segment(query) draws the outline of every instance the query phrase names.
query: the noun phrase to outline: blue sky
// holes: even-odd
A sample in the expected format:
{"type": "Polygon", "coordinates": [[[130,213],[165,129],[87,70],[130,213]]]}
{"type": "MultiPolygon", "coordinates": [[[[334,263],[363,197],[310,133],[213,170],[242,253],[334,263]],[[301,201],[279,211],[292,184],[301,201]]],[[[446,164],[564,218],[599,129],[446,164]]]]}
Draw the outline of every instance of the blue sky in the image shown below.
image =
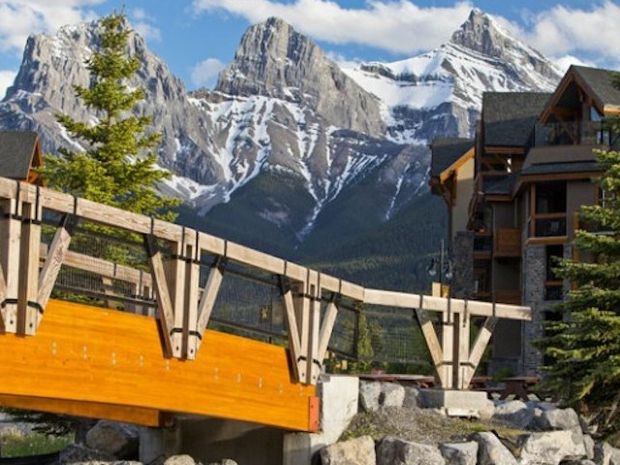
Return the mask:
{"type": "Polygon", "coordinates": [[[562,2],[546,0],[456,2],[445,0],[0,0],[0,95],[10,82],[19,65],[26,36],[31,33],[53,33],[59,26],[104,15],[124,5],[132,23],[146,38],[150,48],[163,58],[189,88],[213,85],[218,70],[231,60],[242,34],[249,25],[272,16],[279,16],[314,39],[338,60],[395,60],[411,56],[439,45],[464,21],[473,6],[484,10],[528,43],[560,63],[579,62],[614,68],[620,67],[620,42],[617,37],[617,28],[620,23],[620,2],[608,0],[569,0],[562,2]]]}

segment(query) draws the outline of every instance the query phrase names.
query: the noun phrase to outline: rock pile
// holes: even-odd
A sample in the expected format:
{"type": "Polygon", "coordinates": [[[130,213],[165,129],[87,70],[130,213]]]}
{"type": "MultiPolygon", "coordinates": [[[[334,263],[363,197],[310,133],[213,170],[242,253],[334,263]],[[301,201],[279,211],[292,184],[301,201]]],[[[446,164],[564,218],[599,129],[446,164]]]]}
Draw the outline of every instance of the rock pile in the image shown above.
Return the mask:
{"type": "MultiPolygon", "coordinates": [[[[382,437],[375,428],[369,435],[351,438],[323,448],[320,452],[322,465],[620,465],[620,450],[604,442],[597,442],[590,436],[591,430],[572,408],[560,408],[548,402],[495,401],[491,418],[487,423],[476,421],[475,428],[488,427],[489,431],[474,432],[457,440],[433,442],[408,440],[390,433],[382,437]]],[[[360,411],[366,415],[384,410],[392,416],[396,415],[394,408],[408,411],[413,423],[419,409],[424,409],[424,394],[416,389],[392,383],[360,381],[360,411]]],[[[436,410],[432,414],[442,416],[442,411],[436,410]]]]}

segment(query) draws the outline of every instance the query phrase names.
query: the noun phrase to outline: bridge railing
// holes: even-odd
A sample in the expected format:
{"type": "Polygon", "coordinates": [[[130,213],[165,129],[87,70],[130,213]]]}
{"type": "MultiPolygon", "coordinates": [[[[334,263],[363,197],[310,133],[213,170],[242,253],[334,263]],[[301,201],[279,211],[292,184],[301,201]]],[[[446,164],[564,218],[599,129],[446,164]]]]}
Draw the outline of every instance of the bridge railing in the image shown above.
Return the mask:
{"type": "Polygon", "coordinates": [[[202,335],[209,324],[224,326],[234,323],[237,329],[264,333],[265,337],[287,337],[295,378],[309,385],[317,382],[328,348],[346,353],[354,350],[356,318],[362,304],[391,309],[406,309],[406,314],[418,317],[421,332],[443,386],[460,388],[473,374],[497,318],[530,319],[530,308],[370,289],[203,232],[26,183],[0,178],[0,203],[4,212],[0,224],[0,301],[2,305],[0,324],[6,332],[34,336],[53,290],[66,293],[157,318],[165,356],[193,360],[200,348],[202,335]],[[455,319],[467,326],[471,315],[488,319],[470,352],[469,332],[455,327],[455,319]],[[249,308],[261,300],[278,301],[277,310],[271,305],[265,309],[272,316],[256,313],[245,323],[249,308]],[[440,343],[428,311],[440,312],[443,325],[440,343]],[[335,330],[341,339],[331,339],[335,330]]]}

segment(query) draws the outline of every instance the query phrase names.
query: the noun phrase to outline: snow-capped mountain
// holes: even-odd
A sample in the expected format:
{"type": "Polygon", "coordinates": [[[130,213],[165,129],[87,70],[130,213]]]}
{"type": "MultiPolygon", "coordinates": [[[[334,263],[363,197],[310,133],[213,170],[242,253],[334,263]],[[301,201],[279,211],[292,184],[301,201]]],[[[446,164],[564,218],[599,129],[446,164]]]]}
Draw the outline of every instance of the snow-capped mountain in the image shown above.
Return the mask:
{"type": "Polygon", "coordinates": [[[435,137],[449,134],[465,136],[472,136],[481,105],[483,91],[549,91],[554,89],[561,76],[559,69],[538,52],[512,36],[490,17],[478,9],[474,9],[467,20],[452,36],[449,42],[430,52],[408,59],[390,63],[373,62],[360,64],[354,67],[344,67],[343,71],[365,89],[379,98],[382,103],[382,114],[388,128],[388,136],[395,141],[414,143],[421,141],[431,141],[435,137]]]}
{"type": "MultiPolygon", "coordinates": [[[[130,34],[129,52],[140,57],[141,67],[129,87],[144,87],[147,97],[136,110],[153,116],[153,126],[164,135],[158,151],[159,165],[175,174],[161,189],[185,199],[189,209],[219,224],[219,232],[244,241],[245,235],[282,236],[284,242],[296,246],[337,226],[341,235],[388,221],[426,190],[429,155],[427,145],[434,137],[472,134],[484,90],[549,90],[559,79],[559,73],[548,60],[501,29],[490,17],[476,9],[448,43],[426,54],[394,63],[366,63],[350,69],[338,66],[315,43],[276,17],[248,28],[232,61],[220,75],[215,89],[189,92],[161,59],[149,51],[139,34],[130,34]],[[359,208],[364,198],[363,210],[346,217],[339,212],[359,208]]],[[[56,35],[34,35],[28,39],[19,73],[0,105],[0,127],[34,129],[41,134],[45,150],[53,153],[59,146],[79,147],[79,141],[72,141],[53,118],[60,111],[86,122],[94,117],[74,97],[73,85],[88,85],[89,76],[84,63],[95,47],[94,34],[99,24],[94,22],[61,28],[56,35]]]]}

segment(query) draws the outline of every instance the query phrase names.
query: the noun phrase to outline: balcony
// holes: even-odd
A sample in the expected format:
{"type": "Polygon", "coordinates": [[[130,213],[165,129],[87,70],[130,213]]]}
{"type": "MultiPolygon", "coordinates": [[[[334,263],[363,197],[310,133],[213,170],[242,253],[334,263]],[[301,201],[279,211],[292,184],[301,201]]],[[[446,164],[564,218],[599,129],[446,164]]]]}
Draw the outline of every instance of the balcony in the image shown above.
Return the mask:
{"type": "Polygon", "coordinates": [[[518,289],[513,289],[509,290],[495,290],[495,301],[498,303],[508,304],[515,305],[521,305],[521,291],[518,289]]]}
{"type": "Polygon", "coordinates": [[[612,134],[610,130],[605,128],[602,121],[564,121],[553,123],[536,125],[534,135],[534,146],[538,147],[547,146],[588,145],[592,146],[599,145],[612,145],[612,134]]]}
{"type": "Polygon", "coordinates": [[[521,230],[516,228],[505,228],[503,229],[497,229],[494,238],[494,255],[497,257],[517,257],[521,256],[521,230]]]}

